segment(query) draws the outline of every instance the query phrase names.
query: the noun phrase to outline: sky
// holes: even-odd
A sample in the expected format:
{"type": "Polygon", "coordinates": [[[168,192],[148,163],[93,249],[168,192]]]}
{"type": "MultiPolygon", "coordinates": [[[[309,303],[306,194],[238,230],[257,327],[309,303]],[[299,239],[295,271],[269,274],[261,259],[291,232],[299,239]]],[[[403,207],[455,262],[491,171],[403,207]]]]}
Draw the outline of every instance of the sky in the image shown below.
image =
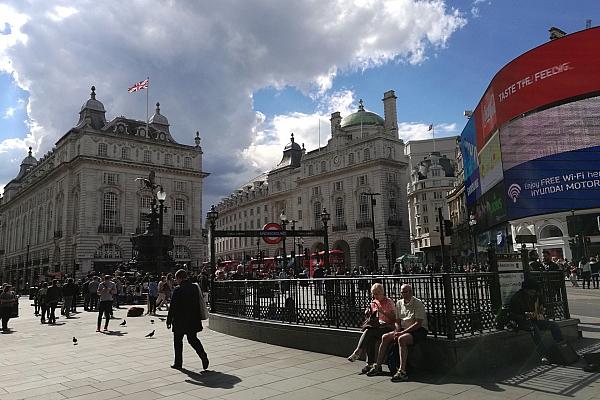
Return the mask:
{"type": "Polygon", "coordinates": [[[291,1],[263,0],[200,2],[190,0],[72,1],[2,0],[0,8],[0,189],[16,175],[30,145],[38,158],[54,147],[55,141],[76,124],[80,107],[89,97],[90,87],[95,84],[97,97],[105,106],[108,121],[120,115],[144,121],[146,114],[146,92],[128,94],[127,87],[150,76],[150,104],[161,101],[161,113],[169,119],[172,134],[179,143],[193,145],[196,130],[200,132],[204,154],[203,169],[211,174],[204,182],[203,206],[205,210],[257,175],[276,166],[292,133],[309,151],[327,143],[330,113],[340,111],[343,117],[355,111],[361,98],[367,110],[383,115],[382,94],[389,89],[396,91],[400,138],[406,141],[431,137],[426,127],[433,123],[436,136],[458,135],[466,123],[463,112],[475,107],[495,73],[518,55],[548,41],[548,28],[555,26],[569,33],[584,29],[588,18],[594,27],[600,23],[600,4],[598,0],[559,1],[537,0],[369,0],[291,1]]]}

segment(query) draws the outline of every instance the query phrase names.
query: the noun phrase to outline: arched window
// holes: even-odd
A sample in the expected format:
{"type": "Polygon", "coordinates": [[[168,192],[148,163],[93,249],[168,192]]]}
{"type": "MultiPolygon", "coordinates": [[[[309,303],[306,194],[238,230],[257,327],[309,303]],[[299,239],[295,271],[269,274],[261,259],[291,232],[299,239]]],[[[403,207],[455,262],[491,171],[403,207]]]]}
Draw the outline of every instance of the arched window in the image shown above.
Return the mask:
{"type": "Polygon", "coordinates": [[[315,224],[315,228],[320,227],[321,225],[321,202],[317,201],[316,200],[313,204],[313,213],[315,224]]]}
{"type": "Polygon", "coordinates": [[[345,224],[344,202],[344,200],[342,197],[338,197],[335,201],[335,225],[340,228],[344,226],[345,224]]]}
{"type": "Polygon", "coordinates": [[[348,162],[349,164],[353,164],[354,162],[354,153],[349,153],[348,158],[348,162]]]}
{"type": "Polygon", "coordinates": [[[182,234],[185,229],[185,217],[186,205],[184,199],[179,198],[174,200],[174,227],[176,234],[182,234]]]}
{"type": "Polygon", "coordinates": [[[369,220],[369,197],[363,194],[360,195],[359,204],[359,221],[362,222],[368,222],[369,220]]]}
{"type": "Polygon", "coordinates": [[[46,239],[43,235],[43,229],[45,221],[44,220],[44,211],[43,206],[40,206],[38,211],[37,230],[38,243],[45,241],[46,239]]]}
{"type": "Polygon", "coordinates": [[[28,244],[28,239],[27,228],[29,225],[27,216],[24,216],[22,221],[21,242],[21,247],[23,248],[28,244]]]}
{"type": "Polygon", "coordinates": [[[106,192],[103,196],[102,219],[102,224],[104,228],[115,228],[118,224],[118,207],[117,209],[118,201],[118,197],[116,193],[112,192],[106,192]]]}
{"type": "Polygon", "coordinates": [[[62,231],[63,221],[63,200],[64,196],[61,194],[58,195],[56,199],[56,217],[55,230],[58,231],[62,231]]]}
{"type": "Polygon", "coordinates": [[[326,171],[326,163],[325,161],[321,161],[320,165],[321,173],[327,172],[326,171]]]}
{"type": "Polygon", "coordinates": [[[185,157],[184,160],[184,168],[191,169],[192,167],[192,161],[191,157],[185,157]]]}
{"type": "Polygon", "coordinates": [[[98,146],[98,156],[107,156],[107,144],[105,143],[99,143],[98,146]]]}
{"type": "Polygon", "coordinates": [[[148,216],[151,212],[152,203],[153,197],[149,195],[142,195],[139,199],[139,215],[138,232],[141,233],[145,232],[149,222],[148,216]]]}
{"type": "Polygon", "coordinates": [[[54,250],[52,263],[55,264],[60,264],[61,256],[61,252],[59,247],[57,245],[54,250]]]}
{"type": "Polygon", "coordinates": [[[540,231],[539,238],[541,239],[557,237],[562,237],[563,233],[560,228],[554,225],[547,225],[540,231]]]}

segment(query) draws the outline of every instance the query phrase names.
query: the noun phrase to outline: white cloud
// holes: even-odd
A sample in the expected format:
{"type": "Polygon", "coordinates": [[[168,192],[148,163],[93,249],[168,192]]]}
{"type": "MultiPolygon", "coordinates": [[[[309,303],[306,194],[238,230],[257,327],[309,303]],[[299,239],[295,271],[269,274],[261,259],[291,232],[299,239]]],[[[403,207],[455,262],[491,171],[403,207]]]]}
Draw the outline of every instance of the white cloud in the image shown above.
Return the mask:
{"type": "Polygon", "coordinates": [[[480,10],[481,6],[480,5],[487,2],[488,6],[489,5],[493,4],[491,0],[474,0],[472,4],[471,10],[471,14],[473,18],[478,18],[480,15],[480,10]]]}
{"type": "Polygon", "coordinates": [[[455,135],[459,134],[456,123],[445,123],[435,124],[434,127],[433,132],[428,130],[430,124],[415,122],[398,122],[398,129],[400,138],[404,140],[405,143],[412,140],[417,140],[432,139],[434,132],[436,137],[442,137],[455,135]]]}
{"type": "Polygon", "coordinates": [[[16,107],[7,107],[7,108],[4,113],[3,118],[4,119],[8,119],[13,117],[16,110],[16,107]]]}
{"type": "Polygon", "coordinates": [[[84,0],[76,3],[80,13],[68,3],[9,1],[0,5],[0,26],[9,23],[11,34],[0,36],[0,71],[12,73],[19,86],[29,92],[28,113],[32,143],[43,152],[51,148],[56,140],[76,123],[80,105],[87,99],[92,83],[97,87],[97,98],[104,103],[108,118],[123,115],[141,119],[145,117],[145,96],[127,94],[126,89],[130,84],[150,75],[150,102],[160,101],[162,113],[169,118],[173,134],[180,142],[192,144],[195,130],[200,130],[205,154],[204,168],[213,174],[206,181],[207,202],[226,194],[265,166],[273,167],[265,161],[276,159],[292,130],[308,147],[317,145],[318,117],[322,118],[322,144],[332,106],[344,113],[351,95],[331,93],[335,77],[345,72],[375,67],[388,62],[423,63],[431,49],[445,47],[451,35],[467,22],[457,10],[448,10],[443,0],[379,0],[316,2],[308,0],[289,2],[242,2],[231,0],[205,3],[164,1],[152,3],[152,13],[145,2],[101,1],[84,0]],[[294,86],[315,100],[317,107],[314,114],[292,114],[261,121],[253,107],[252,93],[264,87],[284,88],[294,86]]]}

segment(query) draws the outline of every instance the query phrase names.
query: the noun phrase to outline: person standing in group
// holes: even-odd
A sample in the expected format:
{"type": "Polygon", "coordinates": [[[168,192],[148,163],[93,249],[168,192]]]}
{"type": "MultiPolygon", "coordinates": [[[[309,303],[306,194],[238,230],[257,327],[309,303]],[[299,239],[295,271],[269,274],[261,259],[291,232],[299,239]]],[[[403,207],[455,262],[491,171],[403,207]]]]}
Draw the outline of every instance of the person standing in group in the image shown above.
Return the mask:
{"type": "Polygon", "coordinates": [[[77,305],[79,294],[80,296],[81,288],[80,281],[75,281],[73,278],[75,290],[74,295],[72,300],[71,309],[70,311],[74,313],[77,312],[77,305]]]}
{"type": "Polygon", "coordinates": [[[585,289],[586,287],[586,281],[587,283],[587,288],[590,289],[591,283],[591,276],[592,274],[590,261],[585,257],[580,260],[579,265],[580,270],[581,268],[582,274],[582,288],[585,289]]]}
{"type": "Polygon", "coordinates": [[[70,318],[70,313],[72,308],[72,304],[75,298],[76,293],[77,289],[74,283],[72,278],[69,278],[66,284],[62,287],[63,303],[62,310],[61,314],[65,315],[66,318],[70,318]]]}
{"type": "Polygon", "coordinates": [[[91,277],[87,277],[85,281],[81,286],[81,291],[83,296],[84,302],[84,311],[90,311],[90,300],[89,285],[92,280],[92,278],[91,277]]]}
{"type": "Polygon", "coordinates": [[[168,311],[167,298],[170,294],[170,290],[169,283],[166,276],[161,276],[161,280],[158,284],[158,294],[157,307],[159,311],[162,307],[164,303],[165,304],[168,311]]]}
{"type": "Polygon", "coordinates": [[[159,296],[158,289],[158,285],[155,277],[151,277],[148,286],[148,303],[147,314],[152,315],[156,315],[156,309],[158,294],[159,296]]]}
{"type": "Polygon", "coordinates": [[[203,369],[207,369],[209,365],[209,360],[205,351],[200,341],[197,336],[197,333],[203,330],[200,311],[200,293],[199,286],[192,283],[188,278],[187,272],[181,269],[176,272],[175,277],[178,286],[174,289],[168,314],[166,324],[168,329],[173,328],[174,348],[174,363],[171,367],[175,369],[181,369],[183,364],[183,335],[187,336],[187,341],[196,352],[202,361],[203,369]]]}
{"type": "Polygon", "coordinates": [[[4,284],[2,290],[0,294],[0,317],[2,324],[2,332],[9,332],[8,323],[9,320],[12,315],[13,309],[18,301],[14,293],[10,284],[4,284]]]}
{"type": "Polygon", "coordinates": [[[59,280],[55,279],[52,282],[52,286],[49,287],[47,291],[47,301],[49,309],[48,322],[50,324],[55,324],[56,322],[55,310],[62,296],[61,289],[58,285],[59,280]]]}
{"type": "Polygon", "coordinates": [[[96,332],[100,332],[101,324],[103,313],[106,319],[104,327],[104,331],[108,331],[108,325],[111,317],[113,296],[117,294],[116,284],[112,281],[110,275],[105,275],[103,282],[98,284],[97,294],[100,300],[98,308],[98,313],[97,328],[96,332]]]}
{"type": "Polygon", "coordinates": [[[97,294],[99,283],[99,277],[95,276],[90,280],[88,287],[88,290],[90,298],[90,302],[89,311],[93,311],[97,310],[98,306],[98,292],[97,294]]]}

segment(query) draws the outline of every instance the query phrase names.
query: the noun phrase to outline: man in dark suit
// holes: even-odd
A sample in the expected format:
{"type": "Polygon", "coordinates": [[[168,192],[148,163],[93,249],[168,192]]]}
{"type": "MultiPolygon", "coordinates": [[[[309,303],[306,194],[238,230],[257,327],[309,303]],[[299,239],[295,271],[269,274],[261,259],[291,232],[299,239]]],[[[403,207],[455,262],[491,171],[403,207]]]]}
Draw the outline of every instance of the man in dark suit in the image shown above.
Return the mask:
{"type": "Polygon", "coordinates": [[[181,268],[175,275],[175,279],[178,285],[173,292],[171,299],[171,304],[166,321],[168,329],[173,329],[175,360],[171,367],[175,369],[181,369],[183,361],[183,336],[186,335],[188,343],[192,346],[202,361],[203,369],[207,370],[209,363],[207,355],[200,341],[197,337],[197,333],[203,330],[201,319],[200,310],[200,293],[197,285],[193,284],[188,278],[187,272],[181,268]]]}

